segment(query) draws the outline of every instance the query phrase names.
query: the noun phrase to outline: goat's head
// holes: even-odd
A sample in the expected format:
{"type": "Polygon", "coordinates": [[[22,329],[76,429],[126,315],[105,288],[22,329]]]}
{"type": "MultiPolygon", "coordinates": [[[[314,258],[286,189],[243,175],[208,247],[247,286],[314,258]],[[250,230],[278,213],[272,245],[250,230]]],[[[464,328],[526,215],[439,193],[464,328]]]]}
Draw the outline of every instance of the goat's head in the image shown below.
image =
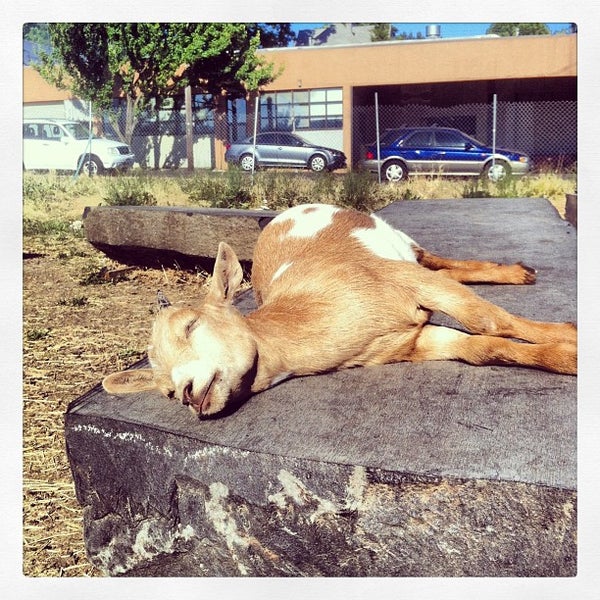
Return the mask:
{"type": "Polygon", "coordinates": [[[163,296],[159,298],[159,311],[154,322],[148,354],[152,369],[136,369],[110,374],[102,382],[106,392],[118,394],[157,389],[166,396],[178,399],[193,409],[201,417],[209,417],[230,410],[249,397],[256,372],[258,357],[256,343],[242,316],[231,304],[242,280],[242,269],[232,248],[223,242],[219,246],[209,291],[205,300],[198,308],[178,308],[170,305],[163,296]]]}

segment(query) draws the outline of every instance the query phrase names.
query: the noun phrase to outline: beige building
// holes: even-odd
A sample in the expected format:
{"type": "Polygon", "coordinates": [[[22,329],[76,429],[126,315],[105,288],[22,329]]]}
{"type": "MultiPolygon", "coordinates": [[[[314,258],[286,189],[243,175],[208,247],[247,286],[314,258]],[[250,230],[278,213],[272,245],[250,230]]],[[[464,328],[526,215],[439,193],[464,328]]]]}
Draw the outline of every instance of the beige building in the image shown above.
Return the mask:
{"type": "MultiPolygon", "coordinates": [[[[276,66],[279,76],[261,92],[259,99],[259,129],[293,129],[311,141],[343,149],[352,164],[360,158],[362,146],[375,138],[375,96],[378,103],[381,128],[410,124],[441,124],[455,126],[485,141],[490,129],[491,104],[494,94],[504,109],[499,113],[498,128],[505,142],[536,155],[574,155],[576,150],[577,34],[546,36],[443,38],[331,46],[325,45],[261,50],[262,55],[276,66]]],[[[195,165],[225,169],[224,152],[228,142],[252,133],[255,110],[254,99],[223,103],[222,111],[214,115],[214,131],[211,144],[204,144],[202,152],[211,156],[194,157],[195,165]]],[[[83,108],[75,98],[46,84],[31,67],[24,67],[24,111],[29,117],[34,112],[51,111],[59,107],[69,115],[83,108]]]]}

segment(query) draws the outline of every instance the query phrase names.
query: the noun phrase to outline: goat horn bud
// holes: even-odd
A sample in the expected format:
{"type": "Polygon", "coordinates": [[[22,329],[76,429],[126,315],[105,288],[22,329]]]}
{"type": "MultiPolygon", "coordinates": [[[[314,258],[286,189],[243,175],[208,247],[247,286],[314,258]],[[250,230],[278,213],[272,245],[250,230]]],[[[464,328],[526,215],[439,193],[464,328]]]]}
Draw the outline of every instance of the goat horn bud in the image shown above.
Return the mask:
{"type": "Polygon", "coordinates": [[[161,310],[170,306],[171,306],[171,304],[164,294],[159,290],[157,293],[157,305],[159,310],[161,310]]]}

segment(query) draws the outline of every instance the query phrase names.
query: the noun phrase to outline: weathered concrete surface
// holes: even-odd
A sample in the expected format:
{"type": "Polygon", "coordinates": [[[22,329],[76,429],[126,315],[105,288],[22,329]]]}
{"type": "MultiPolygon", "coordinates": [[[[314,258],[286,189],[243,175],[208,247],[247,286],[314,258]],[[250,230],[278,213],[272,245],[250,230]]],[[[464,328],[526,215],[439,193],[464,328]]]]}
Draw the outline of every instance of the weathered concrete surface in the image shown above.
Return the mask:
{"type": "MultiPolygon", "coordinates": [[[[65,429],[68,453],[84,518],[85,540],[90,560],[108,574],[236,576],[240,575],[417,576],[571,576],[576,575],[576,379],[523,368],[473,367],[453,361],[347,370],[321,376],[290,380],[253,398],[229,418],[200,422],[184,407],[152,393],[117,398],[96,387],[69,407],[65,429]]],[[[512,262],[520,259],[539,270],[536,286],[476,286],[479,294],[525,316],[551,320],[576,320],[576,232],[543,200],[466,200],[397,203],[380,213],[432,251],[462,257],[475,256],[512,262]]],[[[240,299],[243,310],[252,309],[248,294],[240,299]]]]}
{"type": "Polygon", "coordinates": [[[230,240],[241,262],[251,262],[254,247],[261,228],[277,213],[273,211],[249,211],[230,209],[213,209],[166,207],[99,206],[85,209],[83,217],[86,236],[90,243],[113,258],[128,264],[146,264],[157,266],[175,263],[187,269],[204,264],[215,256],[220,240],[230,240]]]}

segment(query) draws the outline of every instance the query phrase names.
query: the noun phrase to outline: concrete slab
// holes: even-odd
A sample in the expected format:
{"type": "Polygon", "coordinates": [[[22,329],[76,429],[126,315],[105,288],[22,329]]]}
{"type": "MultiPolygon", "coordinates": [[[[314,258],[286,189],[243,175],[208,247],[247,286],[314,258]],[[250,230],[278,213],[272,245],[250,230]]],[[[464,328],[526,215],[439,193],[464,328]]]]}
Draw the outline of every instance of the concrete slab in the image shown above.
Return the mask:
{"type": "MultiPolygon", "coordinates": [[[[85,541],[90,559],[108,574],[153,575],[242,575],[567,576],[576,574],[576,378],[522,368],[473,367],[451,361],[355,369],[291,380],[254,397],[232,416],[216,421],[197,421],[188,409],[152,393],[116,398],[97,387],[68,407],[65,434],[78,497],[84,508],[85,541]]],[[[576,230],[559,216],[549,203],[540,199],[475,200],[402,202],[391,205],[378,213],[435,253],[511,262],[521,260],[539,271],[535,286],[476,286],[479,294],[519,314],[543,320],[576,320],[576,230]]],[[[242,310],[252,310],[252,298],[247,294],[239,299],[242,310]]]]}

